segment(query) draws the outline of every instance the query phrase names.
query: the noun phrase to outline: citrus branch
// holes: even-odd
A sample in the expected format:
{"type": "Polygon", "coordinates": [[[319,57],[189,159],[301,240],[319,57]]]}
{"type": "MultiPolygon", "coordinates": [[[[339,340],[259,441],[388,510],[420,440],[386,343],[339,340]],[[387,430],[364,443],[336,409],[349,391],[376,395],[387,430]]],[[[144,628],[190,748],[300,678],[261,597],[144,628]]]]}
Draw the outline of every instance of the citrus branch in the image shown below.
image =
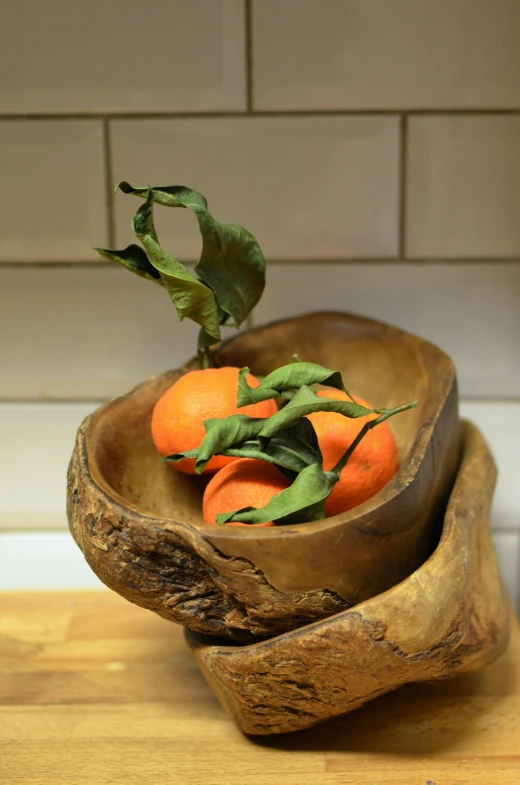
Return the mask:
{"type": "Polygon", "coordinates": [[[396,414],[416,407],[418,401],[413,401],[395,408],[384,410],[379,417],[364,424],[356,437],[331,471],[339,476],[352,454],[369,430],[396,414]]]}

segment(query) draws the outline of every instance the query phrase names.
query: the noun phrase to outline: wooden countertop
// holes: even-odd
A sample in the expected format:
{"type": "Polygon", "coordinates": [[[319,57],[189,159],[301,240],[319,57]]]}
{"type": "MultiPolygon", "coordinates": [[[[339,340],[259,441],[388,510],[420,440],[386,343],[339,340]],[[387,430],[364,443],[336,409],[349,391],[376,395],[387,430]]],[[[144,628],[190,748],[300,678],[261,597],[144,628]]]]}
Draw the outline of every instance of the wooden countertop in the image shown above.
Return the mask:
{"type": "Polygon", "coordinates": [[[0,785],[118,785],[122,783],[141,785],[217,785],[279,785],[427,785],[520,785],[520,635],[517,622],[513,624],[511,645],[503,657],[484,671],[437,684],[410,685],[370,703],[355,712],[305,732],[268,738],[244,738],[220,707],[186,649],[181,628],[135,606],[109,591],[0,593],[0,785]]]}

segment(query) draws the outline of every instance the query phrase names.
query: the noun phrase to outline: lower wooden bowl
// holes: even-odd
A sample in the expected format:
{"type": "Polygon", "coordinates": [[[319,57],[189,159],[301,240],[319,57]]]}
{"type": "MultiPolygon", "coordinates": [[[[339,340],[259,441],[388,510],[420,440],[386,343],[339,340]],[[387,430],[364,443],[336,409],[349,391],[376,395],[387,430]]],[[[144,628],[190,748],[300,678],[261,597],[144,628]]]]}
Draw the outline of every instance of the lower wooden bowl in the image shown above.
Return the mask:
{"type": "Polygon", "coordinates": [[[489,514],[497,471],[486,444],[476,428],[468,423],[463,423],[463,459],[447,506],[441,540],[433,555],[414,573],[390,590],[337,615],[259,643],[241,647],[228,645],[195,632],[186,631],[186,638],[198,664],[223,705],[232,715],[243,732],[250,734],[271,734],[300,730],[354,709],[374,698],[409,682],[441,679],[480,668],[498,657],[507,646],[509,635],[508,606],[490,535],[489,514]]]}

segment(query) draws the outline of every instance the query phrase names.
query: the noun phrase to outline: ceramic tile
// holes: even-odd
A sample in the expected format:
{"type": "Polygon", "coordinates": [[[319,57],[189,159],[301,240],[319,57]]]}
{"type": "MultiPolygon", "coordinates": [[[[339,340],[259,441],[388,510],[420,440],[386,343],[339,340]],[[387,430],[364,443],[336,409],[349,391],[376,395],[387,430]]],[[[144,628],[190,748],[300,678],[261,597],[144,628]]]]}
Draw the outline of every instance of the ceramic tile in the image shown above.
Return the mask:
{"type": "Polygon", "coordinates": [[[3,14],[0,30],[0,71],[5,75],[0,90],[0,103],[3,112],[17,113],[40,112],[45,113],[239,110],[245,108],[244,8],[242,0],[200,0],[188,3],[175,0],[155,0],[144,8],[140,0],[91,0],[87,3],[63,0],[54,0],[51,11],[48,4],[24,0],[9,5],[9,12],[3,14]]]}
{"type": "MultiPolygon", "coordinates": [[[[145,121],[119,121],[112,124],[114,180],[124,179],[139,184],[169,181],[186,184],[204,193],[219,220],[244,225],[256,235],[266,255],[271,258],[372,257],[397,255],[398,215],[398,119],[393,117],[262,117],[254,118],[184,119],[145,121]]],[[[183,211],[168,211],[163,216],[157,211],[161,239],[181,258],[197,259],[200,243],[194,218],[183,211]]],[[[126,243],[129,238],[129,222],[136,205],[132,197],[115,194],[117,243],[126,243]]]]}
{"type": "Polygon", "coordinates": [[[177,366],[196,353],[197,326],[187,319],[180,325],[175,310],[164,289],[141,279],[116,266],[107,264],[88,268],[52,269],[0,268],[0,334],[10,338],[0,342],[0,398],[59,399],[98,399],[120,394],[151,375],[177,366]]]}
{"type": "Polygon", "coordinates": [[[87,564],[80,550],[69,533],[47,533],[0,533],[0,590],[22,590],[84,589],[103,588],[103,585],[87,564]]]}
{"type": "Polygon", "coordinates": [[[498,479],[493,501],[491,518],[493,527],[501,529],[520,529],[520,485],[518,481],[518,467],[520,463],[520,443],[518,437],[520,433],[520,402],[501,401],[493,402],[481,402],[462,400],[460,408],[461,417],[472,421],[479,427],[493,454],[498,468],[498,479]]]}
{"type": "Polygon", "coordinates": [[[462,395],[471,398],[486,396],[494,398],[520,396],[520,358],[517,339],[520,334],[520,263],[460,264],[388,263],[322,264],[271,264],[268,268],[266,291],[255,313],[256,324],[304,312],[322,310],[340,310],[363,314],[398,326],[437,344],[453,357],[457,367],[462,395]]]}
{"type": "Polygon", "coordinates": [[[515,0],[438,0],[434,3],[419,3],[413,0],[286,0],[254,0],[254,106],[260,109],[318,109],[517,108],[520,104],[520,4],[515,0]]]}
{"type": "Polygon", "coordinates": [[[92,243],[106,244],[107,238],[104,161],[101,123],[97,121],[0,121],[0,172],[2,183],[0,198],[0,211],[6,218],[0,238],[0,261],[64,261],[90,259],[94,257],[91,247],[92,243]]]}
{"type": "Polygon", "coordinates": [[[519,568],[520,554],[520,532],[502,533],[495,532],[492,536],[504,583],[513,602],[518,613],[520,610],[520,572],[519,568]]]}
{"type": "Polygon", "coordinates": [[[82,421],[97,405],[93,403],[37,403],[0,403],[0,530],[19,529],[27,530],[40,529],[65,529],[67,525],[65,510],[66,476],[77,430],[82,421]],[[31,483],[31,493],[26,492],[28,477],[31,483]]]}
{"type": "Polygon", "coordinates": [[[507,257],[520,255],[520,117],[516,116],[428,116],[414,117],[409,120],[408,137],[408,165],[406,219],[406,252],[408,257],[507,257]]]}

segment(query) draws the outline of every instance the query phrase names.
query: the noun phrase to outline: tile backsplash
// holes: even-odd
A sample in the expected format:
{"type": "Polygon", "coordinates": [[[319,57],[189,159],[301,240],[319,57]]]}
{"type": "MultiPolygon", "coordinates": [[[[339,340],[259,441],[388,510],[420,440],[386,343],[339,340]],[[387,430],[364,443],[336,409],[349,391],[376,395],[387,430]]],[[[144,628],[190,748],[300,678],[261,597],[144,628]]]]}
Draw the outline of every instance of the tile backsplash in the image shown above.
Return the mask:
{"type": "Polygon", "coordinates": [[[301,109],[310,110],[374,110],[518,108],[520,97],[520,4],[515,0],[437,0],[430,2],[409,0],[253,0],[253,42],[254,68],[253,79],[255,108],[273,110],[301,109]]]}
{"type": "MultiPolygon", "coordinates": [[[[0,237],[0,462],[7,466],[0,479],[0,530],[43,531],[65,527],[63,473],[77,423],[97,402],[124,391],[143,378],[177,364],[193,353],[195,330],[190,323],[177,324],[165,293],[98,259],[90,246],[124,247],[132,241],[130,222],[136,201],[112,189],[122,178],[138,184],[182,182],[204,192],[217,219],[245,224],[258,238],[269,261],[267,291],[251,322],[256,324],[310,309],[344,309],[386,320],[438,343],[456,360],[464,414],[481,426],[495,454],[501,472],[493,514],[494,538],[510,592],[519,596],[520,505],[514,468],[520,464],[520,227],[520,3],[516,0],[439,0],[434,3],[399,0],[157,0],[143,8],[136,0],[53,1],[52,10],[35,0],[21,0],[4,12],[0,29],[0,154],[2,231],[0,237]],[[23,495],[20,467],[28,459],[38,478],[38,505],[23,495]],[[27,459],[21,432],[35,444],[27,459]]],[[[157,228],[163,242],[180,260],[197,259],[201,242],[193,216],[186,211],[157,210],[157,228]]]]}
{"type": "Polygon", "coordinates": [[[4,121],[0,120],[0,169],[2,185],[0,200],[2,213],[6,218],[5,231],[0,234],[0,261],[69,261],[75,259],[88,259],[94,256],[90,249],[94,237],[100,246],[108,240],[108,221],[106,195],[106,164],[103,140],[103,126],[101,120],[83,120],[65,121],[53,119],[4,121]]]}
{"type": "MultiPolygon", "coordinates": [[[[203,192],[219,220],[244,225],[257,236],[267,259],[397,257],[398,251],[399,163],[399,119],[392,117],[259,117],[250,116],[237,118],[163,119],[113,122],[111,137],[113,177],[141,183],[169,178],[189,185],[203,192]]],[[[197,259],[200,254],[200,237],[193,216],[160,214],[166,227],[159,235],[183,259],[197,259]]],[[[116,200],[115,220],[117,245],[123,247],[127,243],[134,200],[120,194],[116,200]]]]}
{"type": "Polygon", "coordinates": [[[0,31],[0,70],[5,76],[0,87],[0,111],[16,114],[209,111],[241,111],[246,105],[244,57],[245,47],[244,0],[197,0],[184,4],[176,0],[154,0],[145,5],[139,0],[91,0],[87,3],[76,0],[54,0],[51,4],[37,0],[16,0],[2,16],[0,31]]]}
{"type": "Polygon", "coordinates": [[[410,118],[407,137],[406,226],[405,252],[409,258],[439,258],[520,257],[520,115],[451,115],[443,116],[425,115],[410,118]]]}

